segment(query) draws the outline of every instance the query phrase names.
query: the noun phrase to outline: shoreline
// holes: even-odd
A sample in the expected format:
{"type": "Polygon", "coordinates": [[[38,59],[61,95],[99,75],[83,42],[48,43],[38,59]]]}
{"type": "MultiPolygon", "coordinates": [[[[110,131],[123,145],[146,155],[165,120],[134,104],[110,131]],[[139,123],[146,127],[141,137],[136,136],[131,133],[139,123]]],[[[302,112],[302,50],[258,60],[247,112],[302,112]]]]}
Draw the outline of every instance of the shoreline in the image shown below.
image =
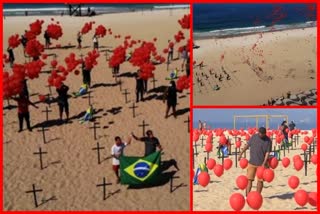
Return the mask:
{"type": "Polygon", "coordinates": [[[247,32],[243,31],[241,34],[241,32],[237,32],[240,34],[233,33],[235,34],[221,35],[211,35],[214,33],[210,32],[195,32],[193,33],[193,37],[194,41],[206,40],[215,39],[222,39],[231,38],[242,37],[250,35],[254,35],[263,33],[267,33],[280,32],[293,30],[300,29],[317,28],[317,25],[315,21],[311,26],[304,26],[290,25],[286,28],[283,28],[275,29],[271,27],[266,27],[256,31],[252,32],[247,32]]]}
{"type": "MultiPolygon", "coordinates": [[[[73,15],[73,17],[93,17],[101,15],[112,14],[132,13],[139,12],[145,12],[162,11],[169,10],[167,11],[178,10],[183,10],[190,9],[190,6],[181,4],[182,5],[162,5],[164,6],[156,5],[152,6],[154,7],[148,8],[141,8],[119,7],[121,8],[113,7],[95,7],[97,8],[91,7],[91,11],[95,11],[96,14],[92,16],[87,15],[87,10],[88,6],[84,7],[82,7],[81,12],[84,14],[81,16],[73,15]]],[[[26,17],[39,16],[43,17],[44,16],[69,16],[67,6],[64,8],[41,8],[33,9],[35,8],[17,9],[3,9],[3,17],[26,17]],[[28,15],[24,15],[27,13],[28,11],[28,15]],[[17,14],[11,14],[13,13],[19,13],[17,14]],[[11,11],[6,11],[6,10],[10,10],[11,11]]]]}

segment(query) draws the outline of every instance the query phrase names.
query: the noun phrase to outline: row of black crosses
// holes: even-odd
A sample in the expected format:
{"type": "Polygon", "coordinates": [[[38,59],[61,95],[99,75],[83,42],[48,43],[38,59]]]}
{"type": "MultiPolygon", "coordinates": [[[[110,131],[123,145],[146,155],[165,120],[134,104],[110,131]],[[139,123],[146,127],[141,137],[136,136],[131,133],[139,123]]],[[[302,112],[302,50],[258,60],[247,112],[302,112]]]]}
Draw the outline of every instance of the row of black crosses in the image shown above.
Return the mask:
{"type": "MultiPolygon", "coordinates": [[[[46,108],[42,113],[46,113],[46,122],[50,121],[49,120],[49,113],[53,111],[49,109],[52,97],[53,97],[51,87],[52,86],[48,85],[49,92],[48,96],[48,100],[46,108]]],[[[117,193],[119,190],[115,191],[117,192],[110,193],[106,197],[106,186],[111,185],[111,183],[106,183],[105,177],[103,177],[103,183],[95,185],[98,187],[103,187],[103,200],[105,200],[112,195],[117,193]]],[[[44,152],[40,146],[39,151],[32,154],[39,155],[40,165],[40,169],[42,170],[44,169],[43,162],[43,155],[49,154],[45,150],[44,152]]],[[[32,185],[33,189],[25,193],[33,193],[35,207],[40,206],[37,200],[36,192],[42,192],[42,189],[36,189],[35,184],[32,185]]],[[[100,146],[99,142],[97,142],[97,146],[91,149],[94,151],[97,150],[98,164],[102,164],[100,151],[106,148],[100,146]]],[[[93,130],[93,134],[94,140],[98,140],[97,133],[97,128],[101,128],[98,122],[93,122],[93,126],[88,128],[93,130]]],[[[46,136],[45,132],[50,130],[43,125],[38,132],[42,132],[43,143],[45,144],[47,143],[46,136]]],[[[142,127],[142,133],[145,137],[145,128],[150,125],[143,120],[142,124],[137,126],[142,127]]],[[[170,193],[171,193],[180,186],[173,187],[173,179],[178,177],[172,177],[170,183],[170,193]]],[[[132,111],[133,118],[135,118],[136,114],[135,110],[138,106],[137,107],[133,101],[133,105],[129,107],[132,111]]],[[[124,89],[123,95],[125,96],[125,103],[128,104],[128,93],[129,95],[128,89],[124,89]]],[[[88,104],[91,105],[92,103],[91,98],[93,98],[90,91],[88,91],[88,104]]],[[[188,120],[183,122],[187,124],[188,134],[190,131],[190,120],[188,115],[188,120]]],[[[121,93],[123,91],[122,86],[122,81],[119,79],[118,84],[121,93]]],[[[153,85],[155,89],[157,80],[153,77],[152,81],[153,85]]],[[[83,55],[80,56],[83,57],[83,55]]]]}
{"type": "MultiPolygon", "coordinates": [[[[315,138],[308,148],[306,152],[305,150],[302,154],[299,155],[303,155],[304,168],[305,172],[305,176],[307,176],[307,166],[308,162],[310,165],[311,161],[311,157],[316,151],[317,143],[317,139],[315,138]]],[[[274,146],[272,151],[270,152],[278,153],[278,154],[280,158],[280,153],[282,149],[284,158],[286,155],[286,149],[288,155],[290,151],[289,148],[290,146],[292,151],[293,149],[293,143],[296,149],[299,143],[299,135],[294,135],[292,139],[292,143],[288,146],[287,146],[283,143],[280,145],[278,149],[274,146]]],[[[193,169],[195,168],[195,164],[194,161],[196,155],[196,157],[199,155],[197,146],[199,146],[195,141],[193,144],[193,169]]],[[[235,152],[234,150],[235,160],[235,166],[238,167],[238,155],[240,152],[240,148],[235,147],[235,152]]],[[[226,157],[223,152],[219,152],[218,154],[219,154],[218,158],[221,159],[221,163],[223,166],[224,160],[226,157]]],[[[204,159],[205,166],[207,161],[210,157],[210,152],[204,151],[202,152],[207,153],[206,157],[204,159]]],[[[201,144],[201,148],[205,147],[204,146],[203,142],[207,139],[202,135],[201,140],[200,138],[201,144]]],[[[244,158],[246,158],[246,151],[244,154],[244,158]]],[[[235,140],[236,141],[238,137],[234,136],[235,140]]],[[[230,150],[229,152],[229,156],[232,155],[230,150]]],[[[271,137],[271,141],[275,140],[273,139],[275,138],[271,137]]],[[[231,146],[233,145],[235,144],[231,144],[231,146]]],[[[300,149],[299,146],[298,149],[300,149]]],[[[229,141],[229,136],[228,139],[229,141]]]]}

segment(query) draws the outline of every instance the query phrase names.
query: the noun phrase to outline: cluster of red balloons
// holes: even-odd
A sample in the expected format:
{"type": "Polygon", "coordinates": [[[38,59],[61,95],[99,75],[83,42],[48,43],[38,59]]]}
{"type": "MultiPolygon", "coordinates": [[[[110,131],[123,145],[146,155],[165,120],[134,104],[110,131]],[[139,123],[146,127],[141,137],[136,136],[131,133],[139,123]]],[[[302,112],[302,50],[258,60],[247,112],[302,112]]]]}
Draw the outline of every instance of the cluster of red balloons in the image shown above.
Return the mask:
{"type": "Polygon", "coordinates": [[[66,80],[66,76],[64,75],[59,75],[57,70],[52,70],[51,74],[48,78],[48,84],[51,86],[55,86],[53,87],[60,88],[61,86],[63,81],[66,80]]]}
{"type": "Polygon", "coordinates": [[[183,29],[190,29],[190,18],[191,20],[190,14],[188,14],[184,15],[180,20],[179,18],[178,22],[181,26],[183,29]]]}
{"type": "Polygon", "coordinates": [[[32,39],[27,42],[25,50],[27,54],[31,57],[39,57],[44,50],[44,46],[37,40],[36,39],[32,39]]]}
{"type": "Polygon", "coordinates": [[[9,47],[15,48],[19,46],[21,42],[21,41],[18,34],[16,34],[11,36],[10,36],[8,40],[9,47]]]}
{"type": "Polygon", "coordinates": [[[107,34],[107,30],[103,25],[99,25],[95,30],[95,34],[98,36],[103,37],[107,34]]]}
{"type": "Polygon", "coordinates": [[[47,32],[50,38],[57,40],[63,35],[62,27],[60,25],[56,24],[49,24],[47,28],[47,32]]]}
{"type": "Polygon", "coordinates": [[[175,35],[174,36],[175,41],[178,43],[182,40],[185,39],[184,34],[182,31],[177,31],[179,32],[175,35]]]}
{"type": "Polygon", "coordinates": [[[140,66],[140,71],[141,69],[140,76],[143,80],[148,80],[150,78],[154,77],[153,71],[155,70],[155,66],[150,62],[146,62],[140,66]]]}
{"type": "Polygon", "coordinates": [[[31,40],[36,38],[36,36],[40,35],[42,30],[42,24],[45,22],[42,20],[36,20],[36,21],[30,24],[29,23],[29,28],[31,28],[27,31],[26,31],[24,35],[27,39],[27,40],[31,40]]]}
{"type": "Polygon", "coordinates": [[[31,79],[38,78],[43,66],[45,66],[45,63],[44,62],[40,60],[35,60],[37,61],[33,61],[25,64],[25,70],[26,76],[30,78],[31,79]]]}
{"type": "Polygon", "coordinates": [[[184,75],[180,77],[179,78],[177,81],[176,87],[178,91],[183,91],[185,89],[189,89],[190,87],[190,79],[191,78],[187,77],[187,75],[184,75]]]}
{"type": "Polygon", "coordinates": [[[100,55],[98,51],[96,50],[92,50],[94,51],[88,52],[88,55],[86,56],[84,60],[85,66],[85,67],[87,70],[91,70],[92,68],[98,64],[97,61],[97,59],[100,55]]]}
{"type": "Polygon", "coordinates": [[[22,65],[14,64],[13,67],[13,74],[11,75],[7,72],[3,72],[3,97],[6,99],[18,94],[21,92],[23,86],[22,83],[25,77],[25,67],[22,65]]]}
{"type": "Polygon", "coordinates": [[[118,46],[118,47],[114,49],[113,54],[110,58],[109,61],[109,67],[114,68],[112,67],[116,67],[124,62],[126,57],[126,48],[125,48],[122,45],[118,46]]]}
{"type": "Polygon", "coordinates": [[[317,206],[317,193],[315,192],[311,192],[308,194],[305,190],[301,189],[294,193],[294,198],[297,204],[302,207],[306,205],[308,203],[312,206],[317,206]]]}
{"type": "Polygon", "coordinates": [[[76,55],[74,53],[70,53],[70,55],[69,56],[65,58],[65,62],[67,66],[67,71],[70,72],[74,70],[78,65],[82,63],[82,60],[80,59],[77,60],[75,57],[76,55]]]}
{"type": "Polygon", "coordinates": [[[86,24],[82,27],[81,31],[81,34],[85,34],[88,33],[91,29],[92,31],[92,25],[95,23],[93,22],[89,22],[85,23],[86,24]]]}

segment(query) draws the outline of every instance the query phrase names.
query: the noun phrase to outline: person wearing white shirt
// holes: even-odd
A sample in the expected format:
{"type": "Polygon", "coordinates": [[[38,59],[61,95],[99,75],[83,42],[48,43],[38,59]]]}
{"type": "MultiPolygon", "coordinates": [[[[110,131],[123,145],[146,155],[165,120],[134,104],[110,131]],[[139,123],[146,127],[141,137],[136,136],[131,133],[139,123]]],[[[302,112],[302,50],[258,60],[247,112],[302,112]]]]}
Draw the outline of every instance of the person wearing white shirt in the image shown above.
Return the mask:
{"type": "Polygon", "coordinates": [[[117,178],[117,183],[121,182],[120,181],[119,170],[120,166],[120,162],[119,157],[123,155],[123,149],[128,145],[131,143],[132,138],[130,136],[127,142],[122,141],[120,137],[118,136],[116,136],[115,139],[115,144],[112,146],[111,151],[112,161],[112,165],[113,171],[114,171],[117,178]]]}

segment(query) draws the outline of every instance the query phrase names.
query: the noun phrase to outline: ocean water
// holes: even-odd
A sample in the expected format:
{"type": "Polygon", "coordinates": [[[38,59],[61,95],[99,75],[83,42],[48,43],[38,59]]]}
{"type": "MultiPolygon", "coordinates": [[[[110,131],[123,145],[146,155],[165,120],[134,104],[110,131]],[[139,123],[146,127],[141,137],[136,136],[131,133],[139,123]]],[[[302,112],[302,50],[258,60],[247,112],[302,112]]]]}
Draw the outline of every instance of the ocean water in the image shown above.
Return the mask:
{"type": "Polygon", "coordinates": [[[316,26],[316,4],[194,4],[193,9],[193,23],[194,35],[195,37],[206,36],[227,36],[237,34],[260,32],[263,32],[273,30],[281,30],[289,28],[301,28],[311,26],[316,26]]]}
{"type": "MultiPolygon", "coordinates": [[[[105,13],[113,13],[133,11],[149,10],[172,9],[185,8],[189,8],[189,5],[185,4],[82,4],[82,10],[85,15],[89,6],[93,10],[98,14],[105,13]]],[[[3,11],[5,16],[18,16],[25,15],[25,11],[28,11],[28,15],[61,15],[62,12],[67,13],[68,9],[66,4],[44,4],[46,3],[40,4],[10,4],[8,3],[3,5],[3,11]]]]}

